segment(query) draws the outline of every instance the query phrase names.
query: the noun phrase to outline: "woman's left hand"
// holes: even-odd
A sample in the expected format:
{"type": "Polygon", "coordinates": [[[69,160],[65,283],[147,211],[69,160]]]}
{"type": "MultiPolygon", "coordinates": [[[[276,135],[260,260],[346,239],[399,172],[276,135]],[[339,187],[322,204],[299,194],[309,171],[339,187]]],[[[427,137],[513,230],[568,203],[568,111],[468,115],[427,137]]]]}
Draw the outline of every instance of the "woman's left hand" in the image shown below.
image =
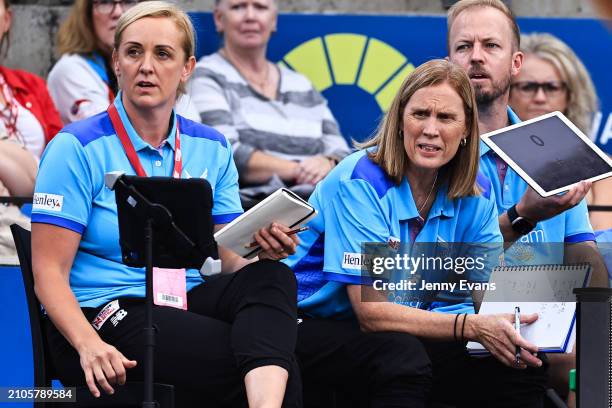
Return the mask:
{"type": "Polygon", "coordinates": [[[333,162],[327,157],[320,155],[310,157],[300,162],[298,166],[297,173],[296,184],[309,184],[313,185],[317,183],[329,173],[334,166],[333,162]]]}
{"type": "Polygon", "coordinates": [[[269,227],[260,229],[254,236],[255,241],[260,245],[261,251],[258,255],[259,259],[265,259],[278,260],[286,258],[295,253],[298,242],[297,234],[289,235],[285,234],[292,229],[279,223],[272,223],[269,227]]]}

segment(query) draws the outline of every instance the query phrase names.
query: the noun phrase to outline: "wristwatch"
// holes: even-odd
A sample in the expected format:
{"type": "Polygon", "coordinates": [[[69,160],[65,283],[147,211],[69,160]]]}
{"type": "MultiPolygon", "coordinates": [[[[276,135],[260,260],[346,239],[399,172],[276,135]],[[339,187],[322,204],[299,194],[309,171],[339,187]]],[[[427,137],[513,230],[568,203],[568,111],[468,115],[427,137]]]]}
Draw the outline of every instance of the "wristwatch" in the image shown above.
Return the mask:
{"type": "Polygon", "coordinates": [[[525,235],[532,231],[535,228],[536,224],[532,221],[519,215],[516,210],[516,205],[514,205],[507,210],[507,214],[513,230],[522,235],[525,235]]]}

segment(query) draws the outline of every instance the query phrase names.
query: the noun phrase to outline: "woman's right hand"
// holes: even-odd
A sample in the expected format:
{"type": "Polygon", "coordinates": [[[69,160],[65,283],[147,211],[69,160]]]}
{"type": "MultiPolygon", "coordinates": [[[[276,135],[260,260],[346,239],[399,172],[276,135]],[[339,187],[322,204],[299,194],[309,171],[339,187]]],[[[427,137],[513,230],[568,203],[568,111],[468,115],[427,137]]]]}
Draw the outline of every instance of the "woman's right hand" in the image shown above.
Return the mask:
{"type": "Polygon", "coordinates": [[[97,336],[85,342],[77,348],[80,358],[81,366],[85,374],[86,383],[90,391],[96,398],[101,395],[96,383],[108,394],[115,394],[112,385],[122,385],[126,383],[126,370],[135,367],[138,363],[134,360],[129,360],[119,351],[113,346],[105,342],[97,336]]]}
{"type": "MultiPolygon", "coordinates": [[[[542,361],[534,355],[538,351],[538,347],[524,339],[514,328],[514,314],[496,314],[494,315],[467,315],[466,330],[469,338],[480,343],[496,358],[506,365],[511,367],[520,368],[526,368],[527,366],[538,367],[542,365],[542,361]],[[516,365],[516,345],[521,348],[520,360],[519,365],[516,365]]],[[[538,318],[538,314],[526,314],[520,316],[521,324],[529,324],[535,322],[538,318]]]]}

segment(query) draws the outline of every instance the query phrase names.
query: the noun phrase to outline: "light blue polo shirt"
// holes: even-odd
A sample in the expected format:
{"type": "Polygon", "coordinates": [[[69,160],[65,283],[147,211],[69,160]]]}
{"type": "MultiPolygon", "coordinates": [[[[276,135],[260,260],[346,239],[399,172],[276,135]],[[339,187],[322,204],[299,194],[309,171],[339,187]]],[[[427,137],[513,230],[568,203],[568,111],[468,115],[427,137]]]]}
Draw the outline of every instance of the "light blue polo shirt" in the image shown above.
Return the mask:
{"type": "MultiPolygon", "coordinates": [[[[409,220],[419,216],[407,179],[403,179],[398,187],[381,168],[370,160],[365,150],[354,153],[346,158],[318,184],[309,201],[319,213],[309,224],[310,229],[300,235],[300,244],[296,253],[285,261],[295,272],[298,283],[298,307],[300,311],[314,317],[341,318],[352,316],[352,308],[345,289],[346,284],[362,284],[361,267],[354,262],[362,252],[361,245],[365,242],[387,243],[391,241],[410,242],[409,220]]],[[[488,181],[480,178],[479,183],[485,191],[482,196],[448,200],[446,185],[440,187],[425,224],[416,238],[416,242],[460,242],[471,243],[502,242],[494,201],[490,198],[488,181]]],[[[480,281],[487,281],[489,276],[481,276],[480,281]]]]}
{"type": "MultiPolygon", "coordinates": [[[[127,175],[136,175],[114,130],[107,111],[89,118],[66,126],[49,144],[42,157],[35,188],[32,222],[51,224],[74,231],[82,235],[70,274],[70,285],[81,307],[97,307],[119,297],[145,297],[145,268],[131,268],[122,264],[115,193],[104,185],[104,173],[123,170],[127,175]]],[[[182,178],[206,178],[213,188],[213,219],[216,224],[223,224],[231,221],[242,213],[238,191],[238,174],[233,160],[231,148],[225,137],[212,128],[191,121],[172,113],[172,124],[167,140],[159,149],[148,144],[136,133],[127,116],[119,93],[114,103],[146,173],[150,176],[171,176],[174,164],[175,135],[177,122],[181,133],[182,167],[182,178]]],[[[187,270],[187,291],[203,282],[197,270],[187,270]]]]}
{"type": "MultiPolygon", "coordinates": [[[[574,243],[588,241],[596,241],[589,221],[586,200],[582,200],[578,205],[556,216],[538,223],[532,232],[518,239],[519,243],[574,243]]],[[[480,163],[480,171],[490,179],[496,202],[497,210],[500,215],[507,211],[512,206],[519,202],[529,186],[512,168],[508,168],[502,185],[499,177],[495,158],[496,154],[481,140],[480,147],[481,156],[480,163]]],[[[538,246],[537,248],[543,252],[540,257],[532,258],[529,263],[563,263],[562,245],[557,246],[538,246]]],[[[519,123],[521,119],[508,107],[508,117],[511,124],[519,123]]],[[[507,254],[506,261],[512,264],[512,249],[507,254]]]]}

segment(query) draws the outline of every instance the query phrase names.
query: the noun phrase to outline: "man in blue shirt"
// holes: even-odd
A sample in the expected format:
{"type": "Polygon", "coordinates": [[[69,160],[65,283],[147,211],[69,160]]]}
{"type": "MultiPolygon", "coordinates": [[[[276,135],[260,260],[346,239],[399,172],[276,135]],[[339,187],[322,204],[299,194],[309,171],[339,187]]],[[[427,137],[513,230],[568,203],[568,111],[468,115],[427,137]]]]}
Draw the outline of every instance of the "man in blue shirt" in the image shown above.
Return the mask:
{"type": "MultiPolygon", "coordinates": [[[[590,183],[581,182],[564,195],[542,198],[510,167],[482,142],[480,169],[491,181],[499,216],[499,224],[505,243],[518,242],[507,250],[506,259],[507,263],[569,263],[588,262],[592,265],[591,286],[608,287],[608,275],[605,265],[596,245],[584,198],[590,187],[590,183]]],[[[512,77],[519,74],[524,57],[520,49],[520,33],[513,14],[500,0],[461,0],[449,10],[447,21],[448,29],[447,45],[450,60],[466,69],[475,90],[478,109],[479,130],[481,135],[521,121],[508,106],[509,93],[512,77]]],[[[559,387],[559,391],[567,391],[567,377],[568,367],[575,366],[575,354],[549,356],[552,383],[565,384],[559,387]]],[[[543,375],[536,370],[533,375],[543,375]]]]}
{"type": "MultiPolygon", "coordinates": [[[[595,243],[595,237],[588,219],[587,207],[584,198],[590,187],[590,183],[581,182],[564,195],[542,198],[485,144],[481,143],[481,170],[491,181],[499,215],[499,225],[505,241],[535,244],[536,252],[543,252],[549,255],[541,258],[539,263],[563,263],[563,243],[577,244],[565,247],[565,260],[573,262],[589,261],[593,266],[591,286],[607,286],[607,273],[595,243]]],[[[448,48],[450,60],[466,70],[474,87],[478,106],[479,128],[481,135],[521,121],[508,106],[509,91],[512,77],[519,73],[524,56],[519,49],[519,30],[513,15],[501,1],[492,6],[487,4],[492,2],[466,0],[459,2],[448,12],[448,48]]],[[[508,262],[513,256],[513,249],[510,249],[508,262]]],[[[538,263],[536,258],[530,263],[538,263]]]]}

